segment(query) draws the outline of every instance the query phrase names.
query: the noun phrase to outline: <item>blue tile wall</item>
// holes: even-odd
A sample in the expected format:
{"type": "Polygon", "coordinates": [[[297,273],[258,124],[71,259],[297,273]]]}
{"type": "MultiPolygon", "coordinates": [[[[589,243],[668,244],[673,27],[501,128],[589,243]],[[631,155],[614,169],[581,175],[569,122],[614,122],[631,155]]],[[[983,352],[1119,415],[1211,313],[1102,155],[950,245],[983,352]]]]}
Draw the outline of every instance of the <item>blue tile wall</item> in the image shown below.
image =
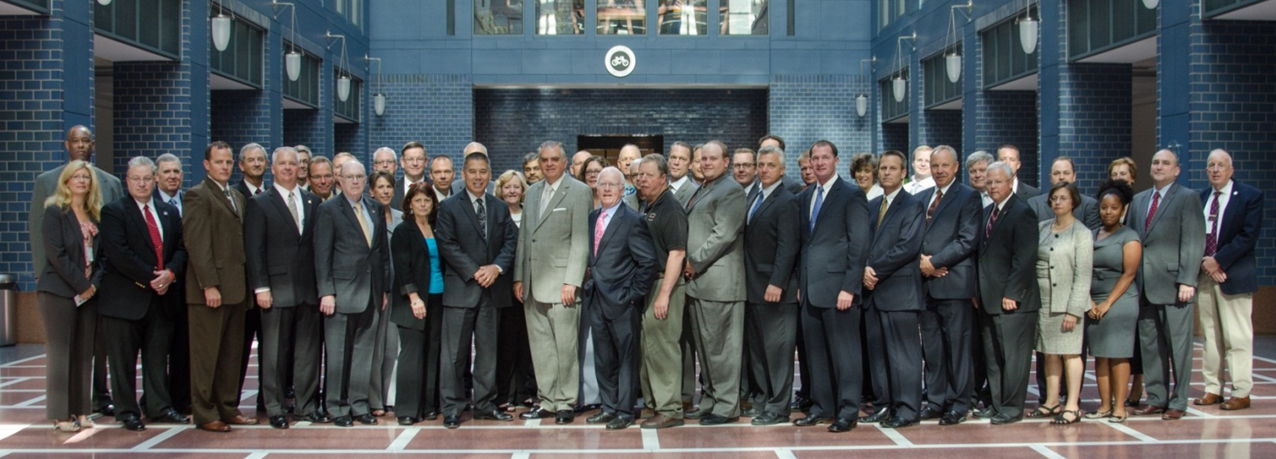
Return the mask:
{"type": "Polygon", "coordinates": [[[884,151],[890,150],[894,150],[911,154],[909,139],[910,124],[906,123],[887,123],[880,126],[880,136],[882,144],[880,150],[872,153],[879,154],[884,151]]]}
{"type": "MultiPolygon", "coordinates": [[[[869,95],[870,83],[865,77],[858,75],[774,75],[771,81],[769,99],[769,132],[785,139],[788,149],[786,156],[786,174],[798,178],[797,157],[817,140],[828,140],[837,145],[841,155],[872,151],[872,120],[871,113],[862,118],[855,113],[855,98],[861,94],[869,95]]],[[[849,168],[849,160],[843,160],[842,164],[849,168]]]]}
{"type": "MultiPolygon", "coordinates": [[[[268,156],[277,145],[272,145],[271,124],[272,115],[269,100],[269,93],[256,89],[251,90],[218,90],[213,93],[210,106],[210,137],[214,140],[225,141],[231,145],[238,164],[240,148],[250,143],[258,143],[264,147],[268,156]]],[[[237,183],[243,179],[238,165],[233,170],[230,183],[237,183]]],[[[271,174],[268,168],[267,177],[271,174]]]]}
{"type": "MultiPolygon", "coordinates": [[[[191,74],[190,65],[179,62],[122,62],[114,64],[114,144],[115,152],[114,171],[118,176],[126,172],[128,159],[135,156],[155,157],[169,152],[180,157],[184,164],[191,164],[192,152],[196,148],[201,152],[197,160],[203,161],[202,153],[205,145],[192,146],[191,74]]],[[[188,185],[203,176],[187,181],[188,185]]]]}
{"type": "MultiPolygon", "coordinates": [[[[366,109],[364,123],[369,134],[368,154],[383,146],[391,148],[397,152],[409,141],[422,142],[429,156],[446,155],[459,162],[463,147],[474,139],[474,91],[469,75],[385,75],[380,78],[380,86],[375,90],[386,94],[387,100],[384,115],[378,116],[366,109]]],[[[493,171],[500,171],[511,167],[510,154],[517,153],[517,149],[498,148],[484,141],[493,157],[493,171]]],[[[516,164],[521,171],[521,160],[516,164]]]]}
{"type": "MultiPolygon", "coordinates": [[[[1077,183],[1083,194],[1094,194],[1100,183],[1107,178],[1107,166],[1113,160],[1131,154],[1132,105],[1131,84],[1132,73],[1131,66],[1120,64],[1073,64],[1060,67],[1059,92],[1058,155],[1071,157],[1076,165],[1077,183]]],[[[1047,176],[1055,155],[1041,160],[1042,173],[1047,176]]]]}
{"type": "Polygon", "coordinates": [[[962,110],[923,110],[919,116],[916,128],[919,132],[919,144],[935,147],[941,145],[947,145],[955,149],[959,154],[963,152],[962,145],[962,110]]]}
{"type": "Polygon", "coordinates": [[[1038,185],[1038,126],[1037,93],[1033,91],[981,91],[974,114],[976,136],[973,142],[965,148],[969,152],[984,150],[995,156],[998,146],[1004,144],[1013,144],[1019,148],[1021,164],[1019,179],[1034,186],[1038,185]]]}
{"type": "Polygon", "coordinates": [[[330,141],[331,116],[322,116],[324,112],[316,109],[304,110],[297,110],[284,110],[284,130],[283,134],[284,144],[292,146],[304,145],[310,148],[313,154],[330,158],[334,155],[330,141]]]}

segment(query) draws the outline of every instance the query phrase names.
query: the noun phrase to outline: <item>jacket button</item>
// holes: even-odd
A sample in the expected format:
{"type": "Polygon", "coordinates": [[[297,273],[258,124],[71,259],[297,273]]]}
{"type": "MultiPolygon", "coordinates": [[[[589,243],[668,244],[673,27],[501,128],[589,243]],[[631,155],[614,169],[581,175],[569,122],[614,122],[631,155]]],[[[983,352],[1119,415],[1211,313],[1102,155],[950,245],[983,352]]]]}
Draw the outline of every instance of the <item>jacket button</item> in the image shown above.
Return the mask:
{"type": "Polygon", "coordinates": [[[1054,251],[1054,250],[1053,246],[1051,249],[1050,247],[1050,251],[1054,251]]]}
{"type": "Polygon", "coordinates": [[[1057,283],[1052,283],[1052,287],[1057,287],[1057,283]]]}

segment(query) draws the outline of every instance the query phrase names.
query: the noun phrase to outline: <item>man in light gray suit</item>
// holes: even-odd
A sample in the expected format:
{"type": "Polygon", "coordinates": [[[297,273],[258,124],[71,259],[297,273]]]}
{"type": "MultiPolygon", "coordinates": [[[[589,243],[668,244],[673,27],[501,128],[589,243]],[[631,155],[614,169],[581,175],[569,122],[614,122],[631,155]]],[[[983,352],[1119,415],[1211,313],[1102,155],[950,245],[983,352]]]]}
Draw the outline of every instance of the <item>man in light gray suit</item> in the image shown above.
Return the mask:
{"type": "Polygon", "coordinates": [[[1203,206],[1197,193],[1174,182],[1180,173],[1179,157],[1171,150],[1161,150],[1154,155],[1150,171],[1155,186],[1136,195],[1129,208],[1127,222],[1140,236],[1144,249],[1137,280],[1141,293],[1138,327],[1148,405],[1132,411],[1133,415],[1161,414],[1163,420],[1177,420],[1184,415],[1190,395],[1194,316],[1193,305],[1201,258],[1205,248],[1203,206]],[[1172,370],[1174,390],[1168,391],[1172,370]]]}
{"type": "Polygon", "coordinates": [[[676,141],[670,147],[667,156],[669,174],[669,190],[674,193],[674,197],[685,207],[698,186],[689,175],[692,156],[691,146],[681,141],[676,141]]]}
{"type": "Polygon", "coordinates": [[[555,141],[546,141],[538,148],[539,162],[545,178],[527,191],[524,215],[518,238],[513,287],[516,298],[524,304],[533,363],[537,381],[539,406],[519,416],[523,419],[536,419],[554,416],[560,425],[574,421],[574,407],[578,393],[579,370],[577,353],[580,316],[577,293],[583,283],[589,253],[588,216],[593,203],[592,192],[588,186],[564,174],[567,163],[562,145],[555,141]]]}
{"type": "Polygon", "coordinates": [[[341,197],[328,200],[317,208],[314,235],[315,277],[320,302],[319,311],[326,316],[324,323],[324,342],[328,350],[326,362],[326,407],[336,426],[351,427],[355,418],[362,424],[377,424],[369,405],[375,329],[374,325],[386,302],[389,285],[389,254],[384,207],[365,194],[366,170],[360,162],[351,158],[340,168],[341,197]]]}
{"type": "MultiPolygon", "coordinates": [[[[1082,194],[1082,204],[1072,211],[1077,221],[1083,222],[1090,230],[1098,229],[1101,225],[1098,213],[1098,202],[1095,198],[1082,194]]],[[[1050,176],[1052,186],[1061,182],[1076,183],[1075,165],[1072,158],[1065,156],[1060,156],[1053,161],[1050,176]]],[[[1027,200],[1028,204],[1036,213],[1040,221],[1045,221],[1053,218],[1054,214],[1047,200],[1047,193],[1042,193],[1027,200]]]]}
{"type": "Polygon", "coordinates": [[[743,354],[744,303],[746,299],[743,236],[747,205],[744,189],[726,174],[729,161],[724,143],[714,140],[703,145],[701,166],[704,182],[688,202],[688,247],[693,249],[688,252],[684,275],[689,281],[686,289],[693,336],[702,369],[703,393],[699,410],[685,416],[689,418],[699,417],[702,426],[736,422],[741,414],[739,389],[743,354]]]}

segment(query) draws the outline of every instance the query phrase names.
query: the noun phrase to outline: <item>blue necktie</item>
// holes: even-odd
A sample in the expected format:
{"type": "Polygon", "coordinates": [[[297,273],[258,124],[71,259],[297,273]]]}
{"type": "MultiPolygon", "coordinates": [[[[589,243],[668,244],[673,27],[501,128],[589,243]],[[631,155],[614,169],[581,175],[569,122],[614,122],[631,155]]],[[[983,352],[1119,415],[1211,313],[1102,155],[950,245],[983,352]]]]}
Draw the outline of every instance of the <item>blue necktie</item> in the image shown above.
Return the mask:
{"type": "Polygon", "coordinates": [[[751,221],[754,215],[759,208],[763,200],[763,194],[760,190],[757,197],[755,200],[755,204],[751,208],[750,212],[748,216],[748,222],[752,222],[751,221]]]}
{"type": "Polygon", "coordinates": [[[823,188],[817,185],[817,191],[810,219],[810,231],[813,232],[817,219],[819,213],[824,199],[823,188]]]}

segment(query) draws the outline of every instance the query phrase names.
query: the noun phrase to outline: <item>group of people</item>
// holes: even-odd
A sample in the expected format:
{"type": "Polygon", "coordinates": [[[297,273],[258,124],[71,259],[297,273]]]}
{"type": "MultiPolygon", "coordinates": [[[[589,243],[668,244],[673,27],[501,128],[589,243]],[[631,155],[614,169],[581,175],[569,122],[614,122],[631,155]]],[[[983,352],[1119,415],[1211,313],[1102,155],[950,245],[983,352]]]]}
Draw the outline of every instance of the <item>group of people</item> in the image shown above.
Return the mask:
{"type": "Polygon", "coordinates": [[[1037,351],[1040,405],[1026,415],[1068,424],[1087,418],[1123,422],[1128,414],[1180,418],[1189,397],[1193,305],[1199,303],[1206,342],[1206,394],[1193,403],[1248,408],[1252,351],[1251,294],[1257,290],[1254,251],[1262,220],[1262,191],[1232,180],[1231,156],[1221,149],[1210,153],[1207,171],[1212,190],[1197,192],[1178,185],[1179,157],[1167,149],[1153,156],[1153,189],[1135,194],[1136,165],[1128,157],[1115,160],[1094,198],[1080,193],[1072,160],[1060,157],[1051,165],[1051,187],[1044,195],[1017,179],[1018,150],[1011,145],[965,158],[970,185],[958,183],[962,161],[952,147],[918,148],[911,159],[897,150],[852,158],[849,182],[839,176],[839,148],[819,140],[797,158],[801,180],[787,177],[784,139],[767,135],[755,149],[674,142],[664,155],[625,145],[613,166],[604,158],[548,140],[523,159],[523,169],[494,176],[485,146],[469,143],[460,156],[460,182],[448,155],[429,156],[419,142],[374,151],[371,172],[353,154],[312,155],[307,147],[242,146],[237,157],[243,182],[229,184],[236,159],[231,145],[215,141],[204,150],[205,180],[183,191],[180,158],[130,158],[124,182],[91,164],[92,133],[80,125],[67,133],[68,163],[37,178],[30,222],[39,300],[48,338],[48,416],[59,431],[92,427],[91,412],[110,410],[125,429],[143,430],[144,422],[190,423],[213,433],[260,421],[238,409],[253,341],[259,352],[259,407],[272,427],[286,429],[295,421],[368,426],[392,411],[402,426],[442,417],[444,427],[458,428],[465,410],[479,420],[512,421],[515,406],[529,406],[517,416],[572,424],[577,412],[599,409],[585,421],[615,429],[675,427],[692,418],[704,425],[732,423],[818,425],[843,433],[866,421],[897,429],[938,417],[942,426],[963,423],[970,414],[1001,425],[1023,419],[1033,352],[1037,351]],[[1101,395],[1100,407],[1084,415],[1079,405],[1085,354],[1093,356],[1101,395]],[[1126,397],[1130,373],[1142,373],[1148,403],[1126,397]],[[145,390],[141,405],[133,394],[139,352],[145,390]],[[1233,384],[1230,399],[1222,398],[1224,360],[1233,384]],[[794,392],[795,353],[803,386],[794,392]]]}

